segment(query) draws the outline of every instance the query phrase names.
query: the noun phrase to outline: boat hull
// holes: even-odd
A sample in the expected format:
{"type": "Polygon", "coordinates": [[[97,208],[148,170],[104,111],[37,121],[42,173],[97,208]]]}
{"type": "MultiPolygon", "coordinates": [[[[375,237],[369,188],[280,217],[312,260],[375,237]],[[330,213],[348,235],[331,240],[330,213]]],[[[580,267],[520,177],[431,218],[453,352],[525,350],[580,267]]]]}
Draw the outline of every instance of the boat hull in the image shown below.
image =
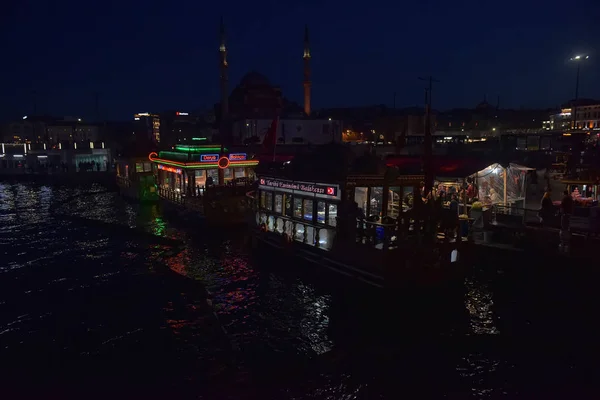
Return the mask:
{"type": "Polygon", "coordinates": [[[353,281],[381,289],[441,288],[463,283],[469,258],[464,246],[460,247],[461,256],[456,262],[450,262],[453,247],[443,248],[433,252],[431,248],[423,250],[430,256],[425,258],[421,252],[415,252],[385,251],[365,248],[361,245],[338,247],[328,251],[295,241],[289,243],[275,233],[252,229],[252,240],[253,246],[258,253],[269,254],[274,250],[280,253],[284,259],[295,258],[310,264],[319,269],[324,269],[353,281]],[[447,258],[447,262],[441,258],[447,258]]]}

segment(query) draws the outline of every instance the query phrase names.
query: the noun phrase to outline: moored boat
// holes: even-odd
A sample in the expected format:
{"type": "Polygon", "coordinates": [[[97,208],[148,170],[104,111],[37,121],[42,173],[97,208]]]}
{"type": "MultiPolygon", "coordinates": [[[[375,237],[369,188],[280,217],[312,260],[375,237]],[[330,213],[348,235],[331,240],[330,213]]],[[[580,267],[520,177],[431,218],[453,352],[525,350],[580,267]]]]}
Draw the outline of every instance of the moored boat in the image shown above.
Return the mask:
{"type": "Polygon", "coordinates": [[[425,178],[421,171],[403,171],[385,166],[381,161],[367,155],[354,160],[344,148],[332,144],[323,146],[312,153],[297,157],[291,162],[275,167],[257,169],[257,190],[248,194],[253,201],[252,232],[256,245],[279,249],[317,265],[377,287],[391,287],[438,286],[451,282],[462,281],[464,262],[468,252],[469,243],[465,238],[439,238],[437,214],[422,201],[421,190],[425,178]]]}
{"type": "Polygon", "coordinates": [[[152,168],[152,164],[147,157],[121,157],[116,160],[116,169],[117,173],[116,180],[120,195],[130,199],[142,202],[154,202],[158,200],[158,192],[154,172],[152,168]]]}
{"type": "Polygon", "coordinates": [[[246,219],[246,198],[245,194],[254,181],[254,169],[259,162],[246,153],[232,152],[220,145],[188,145],[186,146],[176,146],[171,150],[150,153],[149,158],[155,172],[158,189],[158,195],[166,204],[179,210],[185,217],[206,219],[209,223],[220,224],[231,224],[244,223],[246,219]]]}

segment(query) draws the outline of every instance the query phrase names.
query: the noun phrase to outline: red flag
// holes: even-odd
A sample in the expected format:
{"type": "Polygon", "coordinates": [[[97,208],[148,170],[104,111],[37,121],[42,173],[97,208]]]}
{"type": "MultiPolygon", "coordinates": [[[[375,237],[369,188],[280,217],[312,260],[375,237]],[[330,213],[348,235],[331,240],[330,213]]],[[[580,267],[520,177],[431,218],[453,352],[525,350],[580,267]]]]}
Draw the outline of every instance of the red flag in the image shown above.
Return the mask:
{"type": "Polygon", "coordinates": [[[267,150],[272,150],[275,145],[276,145],[277,135],[278,117],[277,118],[276,116],[272,122],[270,127],[265,135],[263,142],[263,147],[267,150]]]}

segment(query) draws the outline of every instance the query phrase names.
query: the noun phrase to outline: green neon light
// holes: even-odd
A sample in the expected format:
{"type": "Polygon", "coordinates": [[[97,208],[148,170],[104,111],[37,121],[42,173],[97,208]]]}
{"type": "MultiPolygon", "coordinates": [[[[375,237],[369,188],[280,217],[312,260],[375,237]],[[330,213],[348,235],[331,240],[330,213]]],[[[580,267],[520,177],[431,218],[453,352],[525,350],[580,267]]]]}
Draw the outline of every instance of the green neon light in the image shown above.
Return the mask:
{"type": "MultiPolygon", "coordinates": [[[[220,151],[221,146],[219,145],[207,145],[203,146],[175,146],[175,150],[177,151],[189,153],[194,153],[211,152],[220,151]]],[[[224,151],[228,152],[228,149],[224,149],[224,151]]]]}
{"type": "Polygon", "coordinates": [[[199,138],[195,137],[192,137],[192,141],[204,141],[208,139],[205,137],[200,137],[202,138],[198,137],[199,138]]]}
{"type": "Polygon", "coordinates": [[[187,161],[188,159],[188,154],[186,153],[177,152],[173,151],[160,151],[159,158],[163,158],[180,161],[187,161]]]}

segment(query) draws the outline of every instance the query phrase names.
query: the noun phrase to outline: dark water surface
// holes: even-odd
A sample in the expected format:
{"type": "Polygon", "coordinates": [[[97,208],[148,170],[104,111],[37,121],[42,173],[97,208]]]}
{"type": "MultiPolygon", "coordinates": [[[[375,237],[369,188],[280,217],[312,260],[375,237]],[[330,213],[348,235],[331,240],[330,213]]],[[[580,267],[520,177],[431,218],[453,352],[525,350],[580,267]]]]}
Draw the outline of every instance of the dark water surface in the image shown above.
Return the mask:
{"type": "Polygon", "coordinates": [[[521,272],[536,260],[517,260],[506,271],[496,272],[492,260],[480,260],[489,272],[475,272],[459,290],[406,297],[391,302],[333,277],[274,254],[251,255],[245,230],[215,231],[195,221],[182,221],[165,214],[156,206],[131,205],[99,186],[72,188],[0,183],[0,356],[2,392],[10,398],[41,396],[52,398],[160,398],[253,399],[504,398],[572,398],[593,392],[598,377],[597,281],[582,273],[537,275],[521,272]]]}

